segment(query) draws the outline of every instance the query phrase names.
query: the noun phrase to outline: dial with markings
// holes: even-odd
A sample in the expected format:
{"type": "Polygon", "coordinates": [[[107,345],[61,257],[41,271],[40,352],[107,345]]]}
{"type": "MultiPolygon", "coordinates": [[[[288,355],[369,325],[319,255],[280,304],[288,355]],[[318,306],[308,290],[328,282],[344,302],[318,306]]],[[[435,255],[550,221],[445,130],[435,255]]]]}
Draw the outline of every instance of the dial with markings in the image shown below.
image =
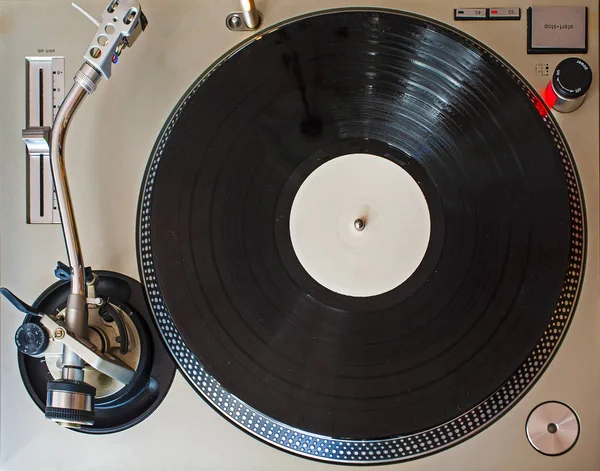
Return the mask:
{"type": "Polygon", "coordinates": [[[32,322],[28,322],[21,325],[17,330],[15,336],[15,342],[19,351],[25,354],[32,356],[38,355],[44,352],[48,344],[48,335],[44,329],[38,324],[32,322]]]}

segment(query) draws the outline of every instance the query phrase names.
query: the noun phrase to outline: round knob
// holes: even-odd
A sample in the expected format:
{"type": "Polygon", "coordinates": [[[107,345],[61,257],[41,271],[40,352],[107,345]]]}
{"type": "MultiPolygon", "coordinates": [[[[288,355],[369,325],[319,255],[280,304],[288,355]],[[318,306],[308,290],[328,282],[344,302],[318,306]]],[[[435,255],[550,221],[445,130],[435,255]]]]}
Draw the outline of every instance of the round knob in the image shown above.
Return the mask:
{"type": "Polygon", "coordinates": [[[59,379],[61,380],[49,381],[47,387],[47,395],[45,412],[46,418],[68,427],[78,428],[83,425],[93,425],[94,421],[94,404],[96,391],[95,388],[81,381],[59,379]]]}
{"type": "Polygon", "coordinates": [[[571,57],[560,62],[553,73],[552,79],[548,86],[548,94],[553,108],[558,111],[566,113],[574,111],[580,107],[585,99],[586,94],[592,82],[592,72],[590,66],[583,60],[579,58],[571,57]]]}
{"type": "Polygon", "coordinates": [[[48,344],[49,338],[44,328],[37,324],[32,322],[28,322],[21,325],[17,330],[15,334],[15,342],[18,349],[21,353],[32,356],[38,355],[44,352],[48,344]]]}
{"type": "Polygon", "coordinates": [[[550,401],[538,405],[530,414],[526,422],[526,431],[527,437],[531,445],[540,453],[553,456],[563,454],[570,450],[578,440],[580,432],[580,425],[578,417],[570,407],[562,403],[554,401],[550,401]]]}

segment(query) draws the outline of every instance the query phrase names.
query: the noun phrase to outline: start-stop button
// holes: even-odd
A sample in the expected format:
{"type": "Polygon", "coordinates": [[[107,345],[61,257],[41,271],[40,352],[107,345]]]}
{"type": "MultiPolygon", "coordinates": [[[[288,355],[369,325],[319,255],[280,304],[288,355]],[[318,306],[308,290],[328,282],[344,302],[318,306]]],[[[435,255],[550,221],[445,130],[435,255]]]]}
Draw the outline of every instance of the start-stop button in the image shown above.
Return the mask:
{"type": "Polygon", "coordinates": [[[528,20],[528,54],[569,53],[587,53],[588,29],[587,20],[588,14],[587,7],[555,7],[542,6],[528,8],[527,14],[528,20]]]}

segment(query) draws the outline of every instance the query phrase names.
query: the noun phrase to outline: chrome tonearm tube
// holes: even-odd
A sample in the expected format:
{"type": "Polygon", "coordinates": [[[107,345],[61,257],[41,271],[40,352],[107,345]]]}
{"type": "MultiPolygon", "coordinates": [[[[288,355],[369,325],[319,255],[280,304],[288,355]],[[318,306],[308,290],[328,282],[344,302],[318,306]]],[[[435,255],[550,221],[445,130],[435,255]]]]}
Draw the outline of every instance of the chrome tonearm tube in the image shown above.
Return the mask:
{"type": "Polygon", "coordinates": [[[117,63],[124,47],[131,47],[148,24],[138,2],[129,0],[112,0],[104,10],[101,19],[97,19],[77,5],[72,4],[97,26],[97,30],[84,56],[85,61],[74,77],[74,83],[60,107],[52,127],[30,127],[23,131],[23,138],[30,152],[50,153],[51,168],[56,192],[70,268],[59,264],[56,273],[71,282],[64,315],[48,315],[26,304],[5,288],[0,288],[0,292],[19,310],[37,320],[23,324],[17,333],[16,339],[22,338],[21,351],[32,356],[42,356],[50,341],[62,344],[61,378],[47,383],[46,418],[69,427],[78,427],[94,424],[94,412],[95,388],[84,381],[84,369],[87,365],[123,384],[130,384],[136,372],[108,352],[101,352],[88,338],[88,306],[97,308],[109,303],[105,300],[94,297],[98,277],[91,272],[86,272],[76,224],[65,166],[65,142],[71,120],[86,96],[94,92],[101,78],[110,79],[113,65],[117,63]]]}
{"type": "MultiPolygon", "coordinates": [[[[113,62],[116,63],[124,47],[131,47],[139,35],[147,25],[147,21],[138,2],[126,0],[112,0],[104,11],[100,20],[96,19],[77,5],[72,4],[97,26],[97,31],[88,47],[84,56],[85,61],[74,77],[74,84],[66,96],[59,110],[50,134],[50,152],[51,166],[71,273],[71,287],[65,314],[65,326],[76,338],[85,339],[88,331],[87,294],[85,267],[74,214],[64,160],[66,135],[72,118],[86,96],[94,92],[101,78],[110,79],[113,62]]],[[[84,360],[69,347],[64,344],[62,378],[66,380],[83,381],[84,360]]]]}
{"type": "MultiPolygon", "coordinates": [[[[74,214],[64,160],[66,135],[72,118],[86,96],[94,92],[101,78],[110,79],[113,62],[116,63],[124,47],[131,47],[147,25],[147,21],[138,2],[127,0],[112,0],[103,12],[99,21],[80,7],[73,5],[84,13],[97,26],[97,30],[84,55],[84,63],[76,74],[73,85],[60,107],[50,134],[50,150],[51,166],[71,273],[71,286],[64,321],[65,329],[77,339],[86,340],[88,328],[87,293],[85,267],[74,214]]],[[[64,343],[62,361],[62,379],[83,384],[85,360],[70,346],[64,343]]],[[[71,424],[78,423],[89,424],[89,414],[78,414],[84,416],[81,422],[79,417],[65,417],[61,401],[69,405],[69,401],[64,401],[64,396],[49,388],[46,407],[46,416],[50,419],[71,424]]],[[[74,393],[86,394],[81,390],[74,393]]]]}

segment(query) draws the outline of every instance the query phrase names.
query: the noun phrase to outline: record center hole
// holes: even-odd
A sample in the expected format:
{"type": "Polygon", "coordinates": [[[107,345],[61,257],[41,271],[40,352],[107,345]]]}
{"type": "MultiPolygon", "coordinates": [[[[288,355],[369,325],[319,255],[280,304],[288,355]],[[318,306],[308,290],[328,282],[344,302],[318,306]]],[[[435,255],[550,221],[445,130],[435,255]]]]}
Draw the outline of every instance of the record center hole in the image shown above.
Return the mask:
{"type": "Polygon", "coordinates": [[[555,434],[558,430],[558,425],[554,423],[549,423],[547,427],[547,431],[551,434],[555,434]]]}

